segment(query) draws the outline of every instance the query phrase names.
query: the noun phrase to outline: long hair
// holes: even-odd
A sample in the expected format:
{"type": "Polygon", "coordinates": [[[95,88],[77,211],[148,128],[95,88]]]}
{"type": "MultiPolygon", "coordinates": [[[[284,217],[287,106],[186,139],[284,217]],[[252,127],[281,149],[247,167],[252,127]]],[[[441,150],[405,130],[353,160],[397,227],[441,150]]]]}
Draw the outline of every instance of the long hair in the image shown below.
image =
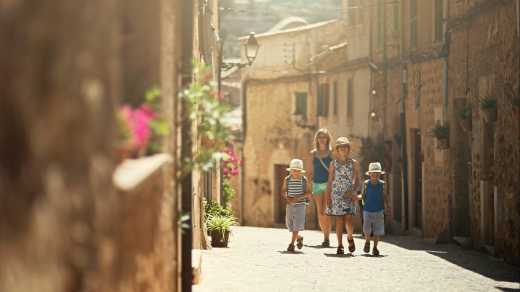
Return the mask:
{"type": "Polygon", "coordinates": [[[327,136],[327,148],[330,152],[332,150],[331,146],[331,142],[332,138],[329,132],[326,128],[321,128],[315,133],[314,140],[314,146],[315,148],[311,151],[314,152],[315,152],[319,150],[319,148],[318,135],[322,134],[327,136]]]}

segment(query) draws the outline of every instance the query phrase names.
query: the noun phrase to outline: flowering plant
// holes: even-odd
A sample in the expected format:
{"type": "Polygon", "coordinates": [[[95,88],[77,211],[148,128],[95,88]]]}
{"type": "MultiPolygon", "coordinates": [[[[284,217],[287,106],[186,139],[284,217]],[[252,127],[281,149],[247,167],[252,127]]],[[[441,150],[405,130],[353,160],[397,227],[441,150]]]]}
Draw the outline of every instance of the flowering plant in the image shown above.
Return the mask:
{"type": "Polygon", "coordinates": [[[146,102],[136,108],[126,105],[121,106],[118,113],[119,139],[123,145],[127,145],[131,150],[141,153],[151,153],[155,152],[159,149],[160,141],[160,137],[168,133],[169,129],[164,119],[158,113],[159,111],[158,98],[160,94],[157,88],[153,88],[146,93],[146,102]]]}
{"type": "Polygon", "coordinates": [[[230,111],[229,107],[221,101],[216,82],[212,81],[212,73],[208,66],[194,62],[194,76],[193,81],[187,89],[182,92],[181,96],[187,104],[190,112],[190,118],[197,126],[197,132],[201,147],[196,152],[193,160],[184,161],[187,167],[186,172],[193,167],[200,167],[204,170],[208,170],[215,165],[215,162],[223,159],[226,154],[221,152],[231,135],[231,131],[229,127],[221,122],[230,111]]]}
{"type": "Polygon", "coordinates": [[[235,176],[239,174],[239,169],[240,161],[235,151],[232,147],[228,147],[224,152],[225,154],[222,161],[223,163],[223,173],[224,177],[229,178],[235,176]]]}

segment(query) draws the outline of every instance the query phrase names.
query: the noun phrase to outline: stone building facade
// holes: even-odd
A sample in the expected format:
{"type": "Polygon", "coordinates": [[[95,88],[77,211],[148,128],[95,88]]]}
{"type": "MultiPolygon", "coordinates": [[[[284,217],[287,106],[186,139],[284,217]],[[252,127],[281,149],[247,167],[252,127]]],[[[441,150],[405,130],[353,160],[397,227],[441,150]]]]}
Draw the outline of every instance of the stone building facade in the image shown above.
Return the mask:
{"type": "MultiPolygon", "coordinates": [[[[308,25],[257,35],[261,47],[257,58],[251,68],[244,70],[243,82],[244,128],[245,141],[244,148],[244,173],[243,216],[245,225],[274,226],[282,226],[284,221],[284,203],[280,191],[282,179],[287,175],[286,169],[290,160],[294,158],[303,158],[308,168],[311,164],[309,152],[313,147],[313,134],[319,128],[324,127],[330,130],[334,139],[340,136],[347,136],[352,139],[353,156],[359,159],[362,138],[368,137],[369,85],[369,74],[367,52],[368,44],[367,29],[367,18],[360,14],[358,23],[354,25],[347,22],[346,18],[308,25]]],[[[316,216],[314,208],[308,208],[307,228],[316,228],[316,216]]]]}
{"type": "Polygon", "coordinates": [[[405,0],[390,3],[371,1],[371,50],[372,88],[371,104],[377,118],[378,112],[383,112],[383,126],[371,127],[372,133],[387,145],[394,141],[390,157],[392,171],[401,171],[400,182],[391,183],[390,202],[392,231],[407,231],[435,241],[470,239],[475,247],[503,256],[511,262],[518,263],[518,197],[517,159],[519,155],[518,128],[519,52],[518,45],[520,14],[518,1],[427,1],[405,0]],[[495,123],[484,118],[482,100],[490,97],[496,100],[498,118],[495,123]],[[436,124],[446,126],[449,132],[449,143],[445,146],[431,133],[436,124]],[[471,112],[466,120],[461,114],[463,110],[471,112]]]}
{"type": "Polygon", "coordinates": [[[515,106],[515,98],[518,99],[520,86],[519,19],[519,1],[467,1],[463,3],[451,3],[449,7],[450,19],[449,23],[450,35],[449,73],[451,122],[450,127],[453,131],[449,138],[454,140],[451,147],[456,182],[453,192],[454,211],[465,218],[454,218],[456,231],[472,238],[474,246],[504,257],[505,259],[518,265],[520,261],[520,201],[518,172],[520,155],[518,101],[515,106]],[[497,121],[485,120],[480,101],[488,96],[496,99],[497,121]],[[461,117],[457,114],[465,104],[471,109],[471,127],[461,128],[461,117]],[[466,230],[461,226],[468,218],[471,226],[466,230]]]}

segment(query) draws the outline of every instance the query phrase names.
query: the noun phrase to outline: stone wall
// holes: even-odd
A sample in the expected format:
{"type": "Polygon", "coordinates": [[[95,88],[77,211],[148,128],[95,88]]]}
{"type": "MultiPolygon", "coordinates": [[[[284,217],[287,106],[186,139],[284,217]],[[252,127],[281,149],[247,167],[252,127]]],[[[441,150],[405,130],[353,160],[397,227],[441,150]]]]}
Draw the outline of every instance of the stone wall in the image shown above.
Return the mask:
{"type": "Polygon", "coordinates": [[[471,236],[476,247],[493,246],[496,253],[503,256],[509,261],[520,264],[520,200],[518,172],[520,163],[519,130],[519,122],[518,109],[512,105],[513,98],[519,96],[520,83],[519,78],[519,52],[516,7],[515,1],[473,1],[469,7],[459,7],[458,16],[468,16],[453,20],[452,44],[450,50],[450,72],[464,72],[450,77],[450,83],[453,87],[452,98],[463,97],[472,106],[472,130],[467,141],[471,150],[471,168],[469,204],[471,223],[471,236]],[[486,122],[483,118],[478,99],[486,96],[492,96],[497,98],[498,119],[496,123],[486,122]]]}
{"type": "Polygon", "coordinates": [[[158,292],[175,290],[176,245],[174,236],[175,220],[172,208],[174,197],[169,189],[171,182],[168,169],[171,165],[171,156],[164,154],[149,157],[136,160],[128,160],[118,167],[114,175],[114,182],[118,189],[117,193],[120,198],[116,214],[116,235],[113,239],[100,242],[100,259],[103,264],[101,271],[103,275],[117,275],[116,289],[106,291],[154,291],[158,292]],[[113,259],[112,265],[108,259],[113,259]]]}
{"type": "Polygon", "coordinates": [[[97,289],[112,284],[101,281],[98,273],[100,240],[113,235],[111,208],[116,206],[117,198],[112,188],[111,174],[114,167],[112,156],[112,143],[114,135],[114,96],[117,89],[114,83],[115,72],[111,58],[116,52],[114,40],[115,24],[115,1],[59,1],[49,2],[10,1],[0,4],[0,42],[2,46],[0,57],[0,155],[0,240],[0,291],[115,291],[111,289],[97,289]]]}
{"type": "Polygon", "coordinates": [[[433,59],[428,61],[413,63],[408,66],[408,94],[406,100],[406,132],[408,144],[407,154],[408,158],[409,182],[409,210],[411,210],[409,221],[410,226],[417,226],[415,215],[422,213],[421,228],[423,237],[438,240],[447,240],[449,233],[449,204],[451,185],[448,150],[439,149],[437,139],[431,135],[431,129],[437,123],[444,123],[445,115],[443,73],[444,59],[433,59]],[[421,206],[416,206],[416,197],[415,181],[416,173],[414,163],[416,159],[421,161],[422,167],[416,169],[422,177],[422,202],[421,206]],[[413,146],[420,142],[420,153],[416,153],[413,146]],[[419,131],[421,140],[416,142],[414,131],[419,131]]]}

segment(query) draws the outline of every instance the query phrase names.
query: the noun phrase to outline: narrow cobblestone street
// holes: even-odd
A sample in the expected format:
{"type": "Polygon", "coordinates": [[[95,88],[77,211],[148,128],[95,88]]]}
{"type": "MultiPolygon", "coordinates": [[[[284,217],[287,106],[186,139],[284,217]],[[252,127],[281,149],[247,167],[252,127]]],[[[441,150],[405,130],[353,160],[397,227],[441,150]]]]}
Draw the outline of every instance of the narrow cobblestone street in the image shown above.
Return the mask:
{"type": "Polygon", "coordinates": [[[436,291],[520,291],[519,272],[516,268],[494,258],[485,256],[475,251],[462,249],[456,245],[448,244],[434,245],[410,236],[387,236],[380,245],[381,257],[365,256],[362,251],[363,240],[356,235],[356,251],[353,256],[336,256],[336,237],[331,237],[332,248],[323,248],[317,247],[321,241],[321,234],[316,231],[304,231],[304,249],[293,254],[284,252],[290,235],[285,229],[242,227],[234,227],[229,248],[215,248],[203,252],[202,265],[202,282],[194,287],[194,292],[271,291],[436,291]]]}

